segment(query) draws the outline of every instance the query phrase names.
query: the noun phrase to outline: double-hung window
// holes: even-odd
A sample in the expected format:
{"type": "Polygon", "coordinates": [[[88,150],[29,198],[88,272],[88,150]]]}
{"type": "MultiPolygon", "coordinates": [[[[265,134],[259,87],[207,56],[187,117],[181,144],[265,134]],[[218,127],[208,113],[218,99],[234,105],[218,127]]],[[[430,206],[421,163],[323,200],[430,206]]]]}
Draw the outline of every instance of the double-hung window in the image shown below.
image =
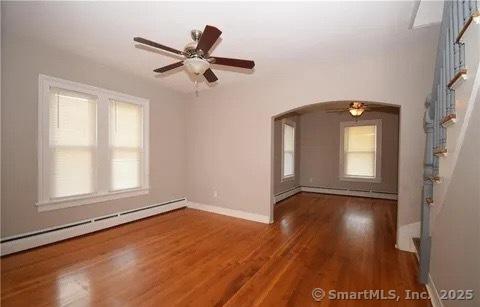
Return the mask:
{"type": "Polygon", "coordinates": [[[46,192],[52,200],[70,196],[89,195],[95,192],[96,183],[97,153],[97,107],[98,97],[73,91],[51,87],[48,94],[48,132],[45,136],[46,148],[45,153],[48,166],[45,170],[48,188],[46,192]]]}
{"type": "Polygon", "coordinates": [[[340,180],[381,182],[381,120],[364,120],[366,121],[346,122],[342,122],[340,126],[340,180]]]}
{"type": "Polygon", "coordinates": [[[113,191],[138,188],[142,187],[143,139],[143,108],[139,105],[126,102],[111,100],[109,105],[110,121],[109,131],[110,135],[109,139],[110,151],[110,162],[111,172],[110,189],[113,191]]]}
{"type": "Polygon", "coordinates": [[[56,78],[40,75],[39,80],[39,200],[37,205],[41,211],[86,204],[148,193],[149,184],[148,159],[148,125],[149,105],[148,100],[56,78]]]}
{"type": "Polygon", "coordinates": [[[295,176],[295,122],[287,120],[283,120],[282,123],[282,180],[286,180],[295,176]]]}

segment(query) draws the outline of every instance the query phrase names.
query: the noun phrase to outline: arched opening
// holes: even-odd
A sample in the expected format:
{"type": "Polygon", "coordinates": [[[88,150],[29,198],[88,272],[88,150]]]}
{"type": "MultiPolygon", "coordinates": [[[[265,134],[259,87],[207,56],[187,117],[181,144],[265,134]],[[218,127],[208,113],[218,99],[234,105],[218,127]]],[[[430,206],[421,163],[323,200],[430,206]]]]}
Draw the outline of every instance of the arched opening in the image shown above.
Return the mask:
{"type": "MultiPolygon", "coordinates": [[[[345,196],[396,200],[398,195],[399,165],[400,106],[381,102],[349,100],[339,100],[314,103],[282,112],[272,117],[271,180],[271,221],[275,221],[275,207],[287,199],[301,192],[332,194],[345,196]],[[350,111],[350,105],[353,101],[364,103],[361,115],[353,116],[350,111]]],[[[398,214],[395,206],[395,225],[398,214]]]]}

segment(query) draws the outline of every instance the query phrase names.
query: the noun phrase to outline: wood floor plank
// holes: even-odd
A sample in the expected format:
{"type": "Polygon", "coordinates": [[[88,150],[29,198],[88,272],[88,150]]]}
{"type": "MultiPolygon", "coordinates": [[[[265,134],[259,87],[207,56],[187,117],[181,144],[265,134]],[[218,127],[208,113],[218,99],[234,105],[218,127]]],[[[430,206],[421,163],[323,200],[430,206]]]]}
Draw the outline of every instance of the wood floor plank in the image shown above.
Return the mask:
{"type": "Polygon", "coordinates": [[[395,289],[401,296],[405,290],[425,291],[424,287],[416,282],[417,264],[414,254],[399,251],[394,247],[396,232],[396,201],[305,193],[300,193],[275,205],[275,223],[267,225],[189,209],[184,209],[54,244],[1,258],[1,306],[49,306],[300,306],[431,306],[428,301],[395,301],[323,300],[319,302],[313,300],[311,292],[315,288],[340,291],[387,290],[395,289]]]}

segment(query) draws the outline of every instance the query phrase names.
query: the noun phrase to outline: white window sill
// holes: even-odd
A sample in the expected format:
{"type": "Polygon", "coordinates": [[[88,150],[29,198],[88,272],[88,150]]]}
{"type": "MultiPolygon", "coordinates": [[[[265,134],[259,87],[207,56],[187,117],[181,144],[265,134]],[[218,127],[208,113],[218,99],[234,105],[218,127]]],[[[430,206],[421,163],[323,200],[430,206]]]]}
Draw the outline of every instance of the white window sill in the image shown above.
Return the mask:
{"type": "Polygon", "coordinates": [[[370,178],[372,177],[355,177],[343,176],[338,178],[340,179],[338,180],[343,181],[361,182],[365,182],[378,183],[382,182],[382,178],[380,177],[370,178]]]}
{"type": "Polygon", "coordinates": [[[136,189],[131,189],[99,194],[78,196],[39,202],[36,205],[39,212],[46,211],[61,209],[83,205],[86,205],[101,202],[124,198],[136,196],[145,195],[149,193],[149,188],[138,188],[136,189]]]}
{"type": "Polygon", "coordinates": [[[281,178],[281,182],[289,181],[293,181],[295,179],[295,175],[289,175],[291,176],[286,176],[281,178]]]}

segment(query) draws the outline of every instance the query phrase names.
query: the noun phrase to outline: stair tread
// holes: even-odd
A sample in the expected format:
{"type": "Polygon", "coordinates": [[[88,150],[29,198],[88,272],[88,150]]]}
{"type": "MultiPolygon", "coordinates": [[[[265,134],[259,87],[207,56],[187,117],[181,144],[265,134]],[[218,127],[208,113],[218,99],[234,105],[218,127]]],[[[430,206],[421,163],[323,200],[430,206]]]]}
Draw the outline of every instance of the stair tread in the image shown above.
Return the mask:
{"type": "Polygon", "coordinates": [[[448,83],[447,86],[448,88],[452,89],[456,82],[463,76],[467,74],[467,69],[463,68],[464,69],[460,69],[448,83]]]}
{"type": "Polygon", "coordinates": [[[460,43],[461,40],[464,34],[472,22],[474,18],[480,16],[480,11],[476,10],[478,11],[473,12],[471,15],[464,24],[462,28],[459,32],[457,37],[455,41],[455,43],[460,43]]]}

